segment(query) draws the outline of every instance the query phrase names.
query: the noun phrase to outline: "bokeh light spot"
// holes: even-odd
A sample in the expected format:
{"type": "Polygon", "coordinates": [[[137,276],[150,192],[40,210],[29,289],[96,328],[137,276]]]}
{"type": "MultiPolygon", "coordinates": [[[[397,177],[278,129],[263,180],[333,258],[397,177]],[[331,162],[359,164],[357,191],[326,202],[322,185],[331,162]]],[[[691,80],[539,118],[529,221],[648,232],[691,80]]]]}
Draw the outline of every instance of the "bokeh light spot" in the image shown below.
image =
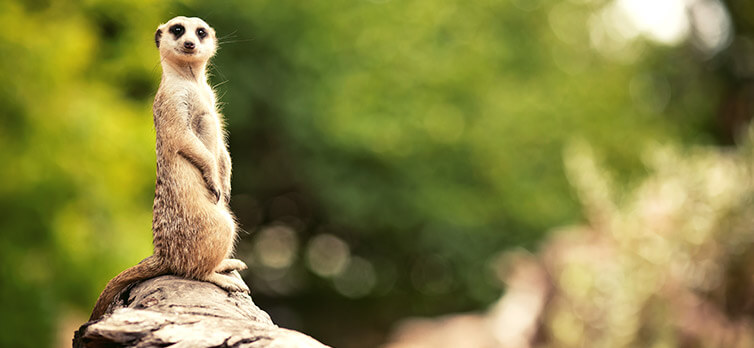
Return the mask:
{"type": "Polygon", "coordinates": [[[330,234],[320,234],[311,239],[307,246],[306,257],[307,263],[310,269],[319,276],[330,277],[340,274],[349,262],[350,258],[350,249],[347,243],[335,236],[330,234]]]}
{"type": "Polygon", "coordinates": [[[693,42],[703,51],[710,55],[715,54],[729,45],[732,38],[732,25],[730,16],[723,4],[716,0],[697,0],[689,8],[690,17],[694,24],[695,34],[695,39],[693,42]]]}
{"type": "Polygon", "coordinates": [[[344,296],[351,298],[358,298],[363,297],[369,294],[375,286],[377,279],[375,270],[370,261],[360,257],[352,257],[344,271],[334,278],[334,286],[337,291],[344,296]]]}
{"type": "Polygon", "coordinates": [[[664,44],[673,45],[678,44],[687,37],[690,31],[689,19],[686,10],[686,6],[683,0],[616,0],[616,6],[627,14],[634,24],[644,35],[653,40],[664,44]]]}
{"type": "Polygon", "coordinates": [[[284,269],[290,267],[295,260],[298,248],[298,239],[294,230],[285,225],[274,225],[263,229],[255,239],[253,250],[257,260],[263,265],[270,268],[279,269],[284,269]]]}

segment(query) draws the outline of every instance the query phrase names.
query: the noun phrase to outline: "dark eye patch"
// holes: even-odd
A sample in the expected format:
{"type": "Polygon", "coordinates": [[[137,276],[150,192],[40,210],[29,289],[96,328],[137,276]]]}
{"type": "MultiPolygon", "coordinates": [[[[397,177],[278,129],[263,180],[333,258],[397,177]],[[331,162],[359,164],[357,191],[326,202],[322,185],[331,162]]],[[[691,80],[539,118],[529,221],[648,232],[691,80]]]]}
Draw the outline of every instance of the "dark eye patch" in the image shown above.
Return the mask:
{"type": "Polygon", "coordinates": [[[199,28],[196,30],[196,34],[200,39],[204,39],[207,35],[207,33],[205,29],[203,28],[199,28]]]}
{"type": "Polygon", "coordinates": [[[175,39],[177,39],[181,37],[185,32],[185,30],[184,26],[180,24],[175,24],[177,25],[174,25],[169,28],[169,32],[173,34],[175,37],[175,39]]]}

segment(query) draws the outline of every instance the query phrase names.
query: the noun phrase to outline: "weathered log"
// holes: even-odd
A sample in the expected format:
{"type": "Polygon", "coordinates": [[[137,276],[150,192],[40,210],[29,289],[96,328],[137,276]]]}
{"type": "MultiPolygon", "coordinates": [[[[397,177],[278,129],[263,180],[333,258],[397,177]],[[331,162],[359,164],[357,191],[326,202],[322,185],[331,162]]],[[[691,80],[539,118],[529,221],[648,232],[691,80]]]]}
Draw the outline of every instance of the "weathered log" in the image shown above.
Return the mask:
{"type": "Polygon", "coordinates": [[[229,293],[211,283],[191,280],[173,276],[161,276],[131,285],[122,292],[110,306],[106,315],[99,319],[82,325],[74,334],[73,348],[124,347],[228,347],[281,348],[285,347],[306,348],[323,348],[328,347],[306,335],[292,330],[280,328],[273,323],[268,314],[256,306],[249,295],[242,293],[229,293]]]}

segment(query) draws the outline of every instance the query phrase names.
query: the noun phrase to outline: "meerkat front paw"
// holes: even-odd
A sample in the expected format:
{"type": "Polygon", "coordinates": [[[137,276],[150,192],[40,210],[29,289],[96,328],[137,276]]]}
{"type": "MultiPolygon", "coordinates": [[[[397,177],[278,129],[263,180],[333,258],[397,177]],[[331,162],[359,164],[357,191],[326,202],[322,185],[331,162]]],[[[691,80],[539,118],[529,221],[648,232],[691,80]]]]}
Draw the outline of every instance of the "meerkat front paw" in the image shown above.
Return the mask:
{"type": "Polygon", "coordinates": [[[223,182],[222,191],[223,200],[224,200],[226,204],[230,204],[231,194],[230,178],[228,175],[228,178],[223,182]]]}
{"type": "Polygon", "coordinates": [[[205,178],[206,185],[211,197],[213,203],[216,204],[220,201],[221,195],[219,181],[211,178],[205,178]]]}
{"type": "Polygon", "coordinates": [[[219,203],[221,197],[221,193],[218,189],[214,188],[210,190],[211,191],[213,199],[213,203],[215,204],[219,203]]]}

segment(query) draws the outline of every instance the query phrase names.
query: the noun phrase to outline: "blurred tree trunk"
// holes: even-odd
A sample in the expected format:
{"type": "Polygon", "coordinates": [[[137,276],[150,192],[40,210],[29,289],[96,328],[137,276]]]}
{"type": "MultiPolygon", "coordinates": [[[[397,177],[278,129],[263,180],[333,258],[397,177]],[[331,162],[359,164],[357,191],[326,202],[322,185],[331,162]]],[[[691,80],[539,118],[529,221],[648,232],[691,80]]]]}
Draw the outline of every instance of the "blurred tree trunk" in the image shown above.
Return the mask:
{"type": "Polygon", "coordinates": [[[86,323],[76,331],[73,342],[73,348],[114,347],[274,347],[326,348],[326,346],[308,336],[298,332],[277,327],[271,320],[268,314],[257,307],[248,295],[239,293],[229,293],[210,283],[190,280],[174,276],[161,276],[127,287],[111,305],[107,315],[98,320],[86,323]]]}

